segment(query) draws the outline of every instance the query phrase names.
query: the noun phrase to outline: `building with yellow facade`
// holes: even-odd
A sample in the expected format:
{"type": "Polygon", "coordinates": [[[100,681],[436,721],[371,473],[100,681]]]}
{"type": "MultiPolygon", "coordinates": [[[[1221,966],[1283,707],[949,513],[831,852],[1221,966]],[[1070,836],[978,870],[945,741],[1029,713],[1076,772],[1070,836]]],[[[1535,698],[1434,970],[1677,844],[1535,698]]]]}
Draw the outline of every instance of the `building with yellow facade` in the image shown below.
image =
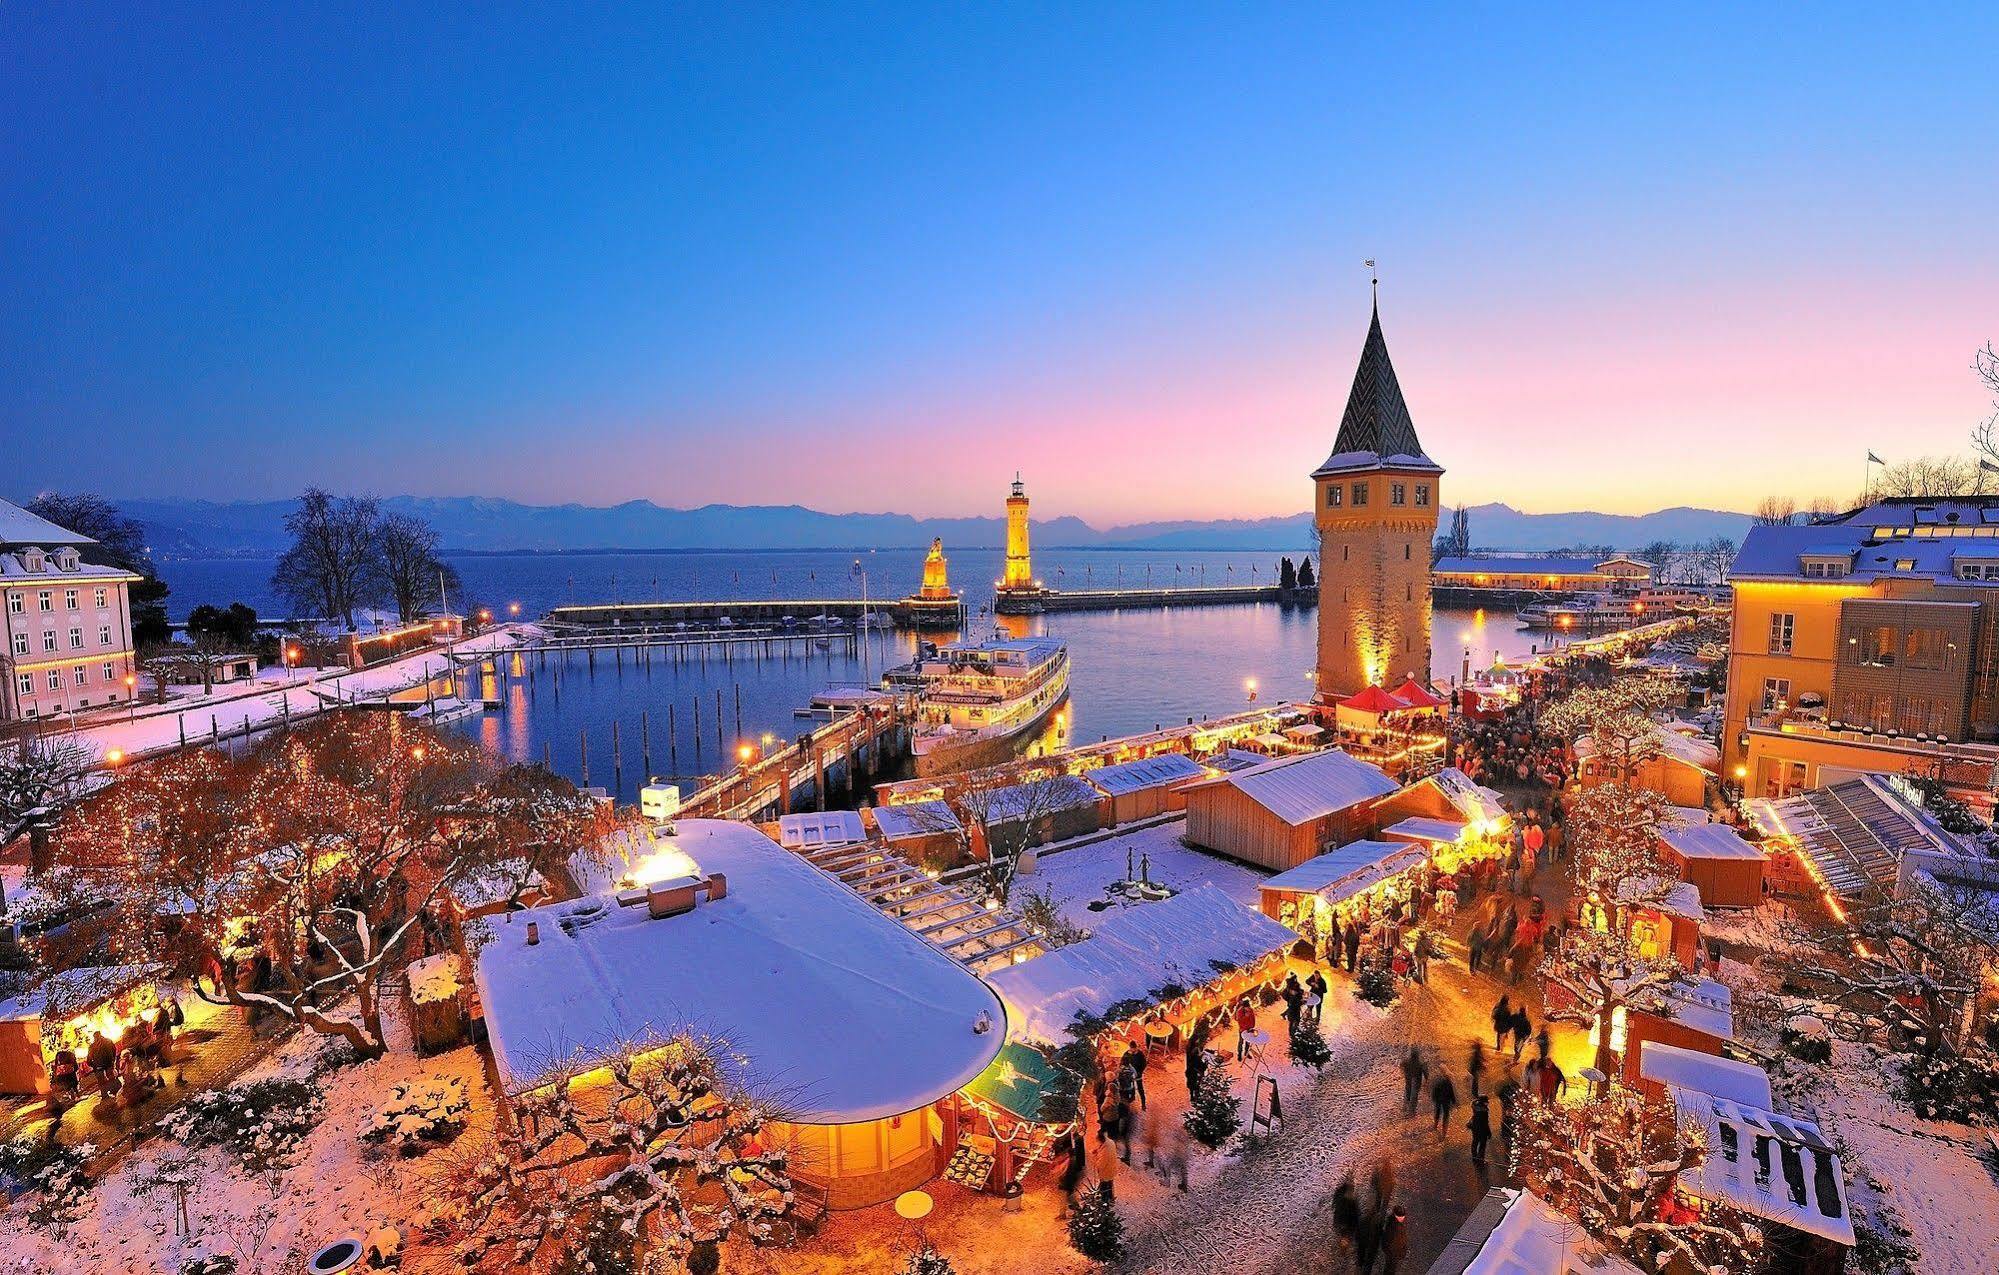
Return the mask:
{"type": "Polygon", "coordinates": [[[1376,307],[1332,453],[1313,473],[1315,522],[1320,549],[1317,679],[1317,701],[1329,705],[1371,686],[1397,683],[1411,676],[1426,686],[1430,678],[1432,609],[1430,567],[1439,509],[1442,468],[1424,453],[1386,348],[1376,307]]]}
{"type": "Polygon", "coordinates": [[[1950,500],[1884,499],[1831,520],[1804,526],[1755,527],[1748,533],[1731,574],[1733,602],[1723,748],[1724,771],[1751,796],[1780,797],[1866,773],[1921,773],[1941,776],[1953,791],[1982,810],[1991,808],[1999,739],[1999,496],[1950,500]]]}

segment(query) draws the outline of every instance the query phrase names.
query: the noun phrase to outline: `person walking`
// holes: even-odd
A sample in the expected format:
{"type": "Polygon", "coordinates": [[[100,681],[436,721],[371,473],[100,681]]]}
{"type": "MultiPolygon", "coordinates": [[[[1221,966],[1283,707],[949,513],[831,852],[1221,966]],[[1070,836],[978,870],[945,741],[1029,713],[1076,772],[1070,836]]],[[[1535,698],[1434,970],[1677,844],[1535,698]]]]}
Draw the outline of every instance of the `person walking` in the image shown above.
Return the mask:
{"type": "Polygon", "coordinates": [[[1503,1047],[1503,1038],[1510,1029],[1512,1021],[1512,1007],[1509,995],[1503,993],[1491,1010],[1490,1018],[1494,1032],[1494,1047],[1495,1051],[1503,1047]]]}
{"type": "Polygon", "coordinates": [[[1467,944],[1467,963],[1470,971],[1476,973],[1480,971],[1486,947],[1486,933],[1483,925],[1475,924],[1468,935],[1467,944]]]}
{"type": "Polygon", "coordinates": [[[1320,1020],[1324,999],[1329,992],[1330,984],[1321,971],[1315,967],[1304,983],[1308,992],[1307,1003],[1308,1019],[1316,1025],[1320,1020]]]}
{"type": "Polygon", "coordinates": [[[1431,1098],[1433,1105],[1433,1129],[1448,1138],[1448,1130],[1458,1098],[1455,1086],[1447,1074],[1439,1070],[1431,1087],[1431,1098]]]}
{"type": "Polygon", "coordinates": [[[1562,1069],[1550,1058],[1543,1061],[1538,1077],[1539,1093],[1543,1101],[1553,1104],[1566,1089],[1567,1081],[1562,1069]]]}
{"type": "Polygon", "coordinates": [[[1344,945],[1346,968],[1350,975],[1357,970],[1358,958],[1361,940],[1360,926],[1357,920],[1349,924],[1345,934],[1344,945]]]}
{"type": "Polygon", "coordinates": [[[1524,1007],[1516,1007],[1512,1015],[1510,1026],[1510,1033],[1513,1039],[1513,1060],[1518,1064],[1533,1030],[1532,1020],[1524,1007]]]}
{"type": "Polygon", "coordinates": [[[1057,1152],[1066,1157],[1059,1182],[1060,1188],[1065,1198],[1065,1209],[1073,1209],[1077,1195],[1088,1167],[1088,1153],[1080,1129],[1072,1127],[1058,1143],[1057,1152]]]}
{"type": "Polygon", "coordinates": [[[1128,1102],[1121,1096],[1113,1102],[1109,1120],[1103,1122],[1119,1152],[1119,1158],[1126,1164],[1131,1163],[1131,1147],[1135,1118],[1128,1102]]]}
{"type": "Polygon", "coordinates": [[[1281,991],[1281,998],[1284,1004],[1282,1016],[1287,1028],[1287,1042],[1295,1037],[1297,1027],[1303,1013],[1305,993],[1294,972],[1287,975],[1281,991]]]}
{"type": "Polygon", "coordinates": [[[1427,972],[1428,964],[1434,950],[1434,942],[1432,931],[1427,928],[1418,931],[1412,954],[1414,980],[1419,983],[1427,983],[1427,972]]]}
{"type": "Polygon", "coordinates": [[[1186,1043],[1184,1070],[1187,1091],[1190,1097],[1197,1092],[1208,1065],[1208,1043],[1210,1032],[1208,1019],[1204,1017],[1193,1027],[1186,1043]]]}
{"type": "Polygon", "coordinates": [[[1114,1200],[1115,1183],[1119,1166],[1119,1157],[1108,1133],[1100,1124],[1097,1142],[1091,1152],[1091,1168],[1107,1199],[1114,1200]]]}
{"type": "Polygon", "coordinates": [[[1236,1056],[1238,1061],[1246,1059],[1250,1050],[1250,1033],[1256,1029],[1256,1014],[1249,998],[1246,994],[1238,1002],[1234,1011],[1234,1022],[1238,1035],[1236,1056]]]}
{"type": "Polygon", "coordinates": [[[1380,1244],[1384,1275],[1397,1275],[1407,1255],[1409,1243],[1406,1211],[1398,1204],[1387,1216],[1382,1229],[1380,1244]]]}
{"type": "Polygon", "coordinates": [[[1404,1079],[1404,1116],[1415,1116],[1429,1070],[1418,1047],[1412,1043],[1400,1064],[1404,1079]]]}
{"type": "Polygon", "coordinates": [[[1473,1165],[1485,1166],[1487,1150],[1492,1134],[1489,1112],[1490,1097],[1486,1095],[1475,1095],[1470,1101],[1471,1115],[1467,1125],[1471,1138],[1471,1158],[1473,1165]]]}
{"type": "Polygon", "coordinates": [[[1128,1042],[1126,1050],[1121,1059],[1122,1068],[1129,1069],[1133,1075],[1134,1095],[1142,1111],[1147,1107],[1147,1098],[1144,1077],[1149,1060],[1144,1052],[1138,1048],[1135,1042],[1128,1042]]]}
{"type": "MultiPolygon", "coordinates": [[[[1117,1071],[1116,1084],[1116,1108],[1120,1108],[1128,1115],[1137,1100],[1140,1087],[1136,1071],[1128,1064],[1121,1063],[1117,1071]]],[[[1128,1146],[1130,1134],[1126,1133],[1122,1141],[1128,1146]]]]}

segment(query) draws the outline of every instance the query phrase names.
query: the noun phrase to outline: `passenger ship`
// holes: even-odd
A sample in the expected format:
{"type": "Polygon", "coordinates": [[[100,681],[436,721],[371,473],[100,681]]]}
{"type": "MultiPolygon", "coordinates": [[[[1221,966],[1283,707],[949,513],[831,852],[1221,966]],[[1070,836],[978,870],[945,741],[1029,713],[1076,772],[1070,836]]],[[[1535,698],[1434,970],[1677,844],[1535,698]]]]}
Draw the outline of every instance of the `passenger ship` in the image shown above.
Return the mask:
{"type": "Polygon", "coordinates": [[[912,740],[918,775],[924,777],[1010,761],[1018,738],[1038,727],[1067,697],[1069,658],[1064,641],[1049,637],[998,638],[982,643],[963,642],[939,646],[923,645],[915,662],[892,670],[883,678],[887,688],[920,690],[919,718],[912,740]]]}

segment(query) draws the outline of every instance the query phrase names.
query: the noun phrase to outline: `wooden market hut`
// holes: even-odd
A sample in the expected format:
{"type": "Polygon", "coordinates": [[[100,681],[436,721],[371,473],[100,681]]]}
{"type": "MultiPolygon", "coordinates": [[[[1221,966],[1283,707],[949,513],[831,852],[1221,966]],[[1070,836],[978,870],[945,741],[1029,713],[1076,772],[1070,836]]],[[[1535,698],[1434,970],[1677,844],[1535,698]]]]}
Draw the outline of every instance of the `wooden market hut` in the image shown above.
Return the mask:
{"type": "Polygon", "coordinates": [[[1083,773],[1082,777],[1104,794],[1109,803],[1109,823],[1119,825],[1185,808],[1186,798],[1182,789],[1187,783],[1208,777],[1209,772],[1183,753],[1164,753],[1106,766],[1083,773]]]}
{"type": "Polygon", "coordinates": [[[1625,1083],[1634,1087],[1641,1085],[1643,1053],[1655,1042],[1719,1058],[1734,1037],[1732,992],[1726,985],[1709,978],[1691,977],[1669,988],[1658,1008],[1619,1009],[1611,1026],[1611,1047],[1620,1059],[1620,1072],[1625,1083]]]}
{"type": "Polygon", "coordinates": [[[490,1043],[494,1088],[506,1112],[520,1095],[556,1083],[591,1084],[589,1067],[636,1044],[689,1030],[729,1041],[728,1056],[716,1060],[730,1080],[782,1100],[787,1116],[770,1134],[792,1149],[791,1174],[840,1210],[886,1201],[936,1176],[956,1146],[956,1094],[994,1062],[1005,1036],[1004,1010],[993,990],[943,952],[750,824],[683,818],[673,834],[653,833],[654,859],[671,862],[679,876],[641,875],[647,884],[487,919],[472,972],[490,1043]]]}
{"type": "Polygon", "coordinates": [[[1612,773],[1617,769],[1598,756],[1595,744],[1587,734],[1577,739],[1572,749],[1577,763],[1577,783],[1585,789],[1613,782],[1628,782],[1631,786],[1663,795],[1670,804],[1705,808],[1707,796],[1716,783],[1720,764],[1720,750],[1714,745],[1679,731],[1663,731],[1659,753],[1635,765],[1629,778],[1612,773]]]}
{"type": "Polygon", "coordinates": [[[1406,901],[1418,886],[1417,879],[1427,864],[1427,854],[1423,847],[1405,842],[1362,840],[1337,848],[1259,883],[1259,909],[1267,916],[1311,939],[1326,930],[1331,916],[1365,903],[1372,905],[1406,901]]]}
{"type": "Polygon", "coordinates": [[[962,822],[950,805],[941,799],[874,807],[869,813],[884,844],[907,860],[925,868],[939,871],[963,865],[967,860],[962,822]]]}
{"type": "Polygon", "coordinates": [[[1711,823],[1671,828],[1661,833],[1661,861],[1683,880],[1697,887],[1702,905],[1712,908],[1750,908],[1762,903],[1767,856],[1759,847],[1749,842],[1730,826],[1711,823]]]}
{"type": "Polygon", "coordinates": [[[116,1041],[128,1027],[157,1006],[164,967],[155,963],[101,967],[80,967],[54,973],[43,984],[0,1002],[0,1093],[25,1096],[46,1094],[50,1091],[49,1067],[59,1049],[71,1048],[81,1064],[93,1035],[100,1030],[116,1041]]]}
{"type": "Polygon", "coordinates": [[[1035,1165],[1053,1161],[1059,1140],[1076,1126],[1080,1117],[1078,1080],[1065,1074],[1046,1050],[1026,1043],[1009,1040],[991,1065],[957,1095],[959,1143],[942,1174],[944,1178],[974,1191],[1002,1191],[1020,1184],[1035,1165]]]}
{"type": "Polygon", "coordinates": [[[1109,821],[1110,800],[1084,777],[1076,775],[1061,775],[992,790],[984,796],[983,818],[976,820],[974,853],[983,856],[988,852],[982,842],[986,830],[1024,822],[1031,824],[1023,841],[1016,842],[1032,848],[1101,830],[1109,821]]]}
{"type": "Polygon", "coordinates": [[[1374,830],[1374,805],[1398,786],[1376,766],[1336,749],[1284,758],[1187,785],[1187,838],[1195,845],[1274,871],[1288,870],[1334,846],[1364,837],[1374,830]]]}

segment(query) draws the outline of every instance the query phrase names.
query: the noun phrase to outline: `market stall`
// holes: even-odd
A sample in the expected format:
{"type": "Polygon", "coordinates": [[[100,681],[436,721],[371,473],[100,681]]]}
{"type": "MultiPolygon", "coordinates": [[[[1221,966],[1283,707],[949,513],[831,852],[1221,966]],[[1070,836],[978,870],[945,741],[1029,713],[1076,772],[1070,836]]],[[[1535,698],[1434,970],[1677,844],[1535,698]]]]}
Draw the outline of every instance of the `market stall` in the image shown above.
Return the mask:
{"type": "Polygon", "coordinates": [[[56,973],[39,986],[0,1003],[0,1094],[39,1095],[50,1091],[49,1068],[59,1051],[67,1049],[82,1061],[98,1032],[115,1044],[128,1029],[158,1008],[164,966],[149,964],[102,967],[81,967],[56,973]]]}
{"type": "Polygon", "coordinates": [[[1310,942],[1315,952],[1323,951],[1334,919],[1344,926],[1356,923],[1367,925],[1392,905],[1406,905],[1420,885],[1428,857],[1422,847],[1403,842],[1371,841],[1352,842],[1259,883],[1260,911],[1310,942]]]}
{"type": "Polygon", "coordinates": [[[1009,1041],[991,1065],[958,1094],[959,1141],[942,1176],[974,1190],[1002,1190],[1021,1181],[1034,1165],[1053,1160],[1059,1141],[1078,1127],[1078,1079],[1068,1076],[1040,1047],[1009,1041]]]}

